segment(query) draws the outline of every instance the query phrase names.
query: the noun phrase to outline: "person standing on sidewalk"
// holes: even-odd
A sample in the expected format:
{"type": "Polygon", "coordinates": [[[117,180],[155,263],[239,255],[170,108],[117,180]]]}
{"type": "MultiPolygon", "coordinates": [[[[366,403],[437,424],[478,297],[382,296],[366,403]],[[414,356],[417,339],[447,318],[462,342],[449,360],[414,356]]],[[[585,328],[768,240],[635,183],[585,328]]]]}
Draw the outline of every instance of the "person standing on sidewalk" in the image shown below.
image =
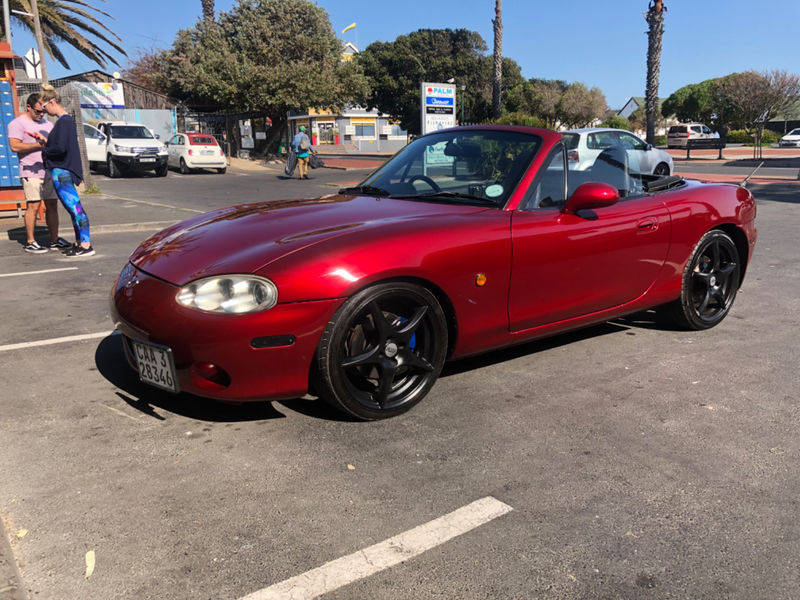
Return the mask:
{"type": "Polygon", "coordinates": [[[307,135],[305,126],[300,126],[298,132],[293,139],[292,143],[292,147],[297,157],[299,176],[300,179],[308,179],[309,157],[310,153],[314,152],[313,148],[307,135]]]}
{"type": "Polygon", "coordinates": [[[42,153],[44,158],[45,166],[51,173],[57,195],[71,217],[76,236],[76,244],[64,255],[69,258],[92,257],[95,253],[90,238],[89,220],[82,205],[76,187],[83,181],[83,175],[80,152],[75,121],[67,112],[62,105],[61,97],[52,86],[46,84],[40,97],[41,108],[49,115],[58,118],[48,138],[38,137],[44,146],[42,153]]]}
{"type": "Polygon", "coordinates": [[[26,111],[8,124],[8,136],[10,149],[19,155],[20,174],[27,205],[24,219],[27,241],[24,250],[29,253],[42,254],[48,252],[47,247],[40,246],[34,237],[36,218],[43,200],[45,204],[46,221],[50,236],[50,250],[57,251],[71,249],[71,244],[66,240],[58,236],[59,224],[57,197],[50,173],[46,171],[43,162],[41,145],[31,133],[47,136],[53,128],[53,124],[44,118],[44,111],[41,107],[39,93],[28,95],[26,102],[26,111]]]}

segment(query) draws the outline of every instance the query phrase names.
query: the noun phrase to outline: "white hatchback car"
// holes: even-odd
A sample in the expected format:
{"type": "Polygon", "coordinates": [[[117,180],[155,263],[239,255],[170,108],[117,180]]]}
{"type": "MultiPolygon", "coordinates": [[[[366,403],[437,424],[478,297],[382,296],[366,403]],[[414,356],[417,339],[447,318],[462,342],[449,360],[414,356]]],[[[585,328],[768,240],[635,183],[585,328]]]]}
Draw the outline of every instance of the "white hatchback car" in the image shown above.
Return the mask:
{"type": "Polygon", "coordinates": [[[688,123],[684,124],[671,126],[668,131],[667,138],[667,147],[670,149],[682,149],[686,148],[688,140],[709,139],[719,138],[719,135],[706,126],[700,123],[688,123]]]}
{"type": "Polygon", "coordinates": [[[186,174],[195,169],[216,169],[218,173],[225,174],[227,166],[227,158],[214,137],[209,134],[189,132],[176,135],[168,141],[168,167],[178,168],[182,174],[186,174]]]}
{"type": "Polygon", "coordinates": [[[664,176],[673,174],[674,167],[671,155],[646,143],[628,131],[608,128],[588,128],[571,130],[562,132],[568,151],[568,164],[570,170],[585,171],[593,165],[602,151],[608,147],[610,140],[619,140],[627,151],[636,153],[640,173],[664,176]]]}
{"type": "Polygon", "coordinates": [[[786,147],[795,147],[800,146],[800,128],[793,130],[781,138],[779,142],[779,146],[786,147]]]}

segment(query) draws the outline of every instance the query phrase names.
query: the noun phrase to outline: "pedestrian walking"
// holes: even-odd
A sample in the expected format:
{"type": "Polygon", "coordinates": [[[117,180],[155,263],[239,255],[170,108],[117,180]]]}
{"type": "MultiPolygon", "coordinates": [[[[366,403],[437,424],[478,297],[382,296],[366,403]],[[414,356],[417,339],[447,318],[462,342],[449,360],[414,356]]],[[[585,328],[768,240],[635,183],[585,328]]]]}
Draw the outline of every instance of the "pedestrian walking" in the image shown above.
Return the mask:
{"type": "Polygon", "coordinates": [[[50,237],[49,249],[54,251],[71,249],[71,244],[63,238],[59,237],[59,219],[56,193],[51,175],[44,167],[41,144],[35,135],[48,136],[54,125],[44,118],[44,112],[40,103],[40,94],[34,92],[26,100],[26,111],[8,124],[8,136],[10,149],[19,156],[20,174],[27,206],[24,218],[27,242],[23,249],[28,253],[43,254],[48,252],[48,248],[41,246],[34,238],[36,220],[42,201],[45,205],[45,217],[50,237]]]}
{"type": "Polygon", "coordinates": [[[308,179],[309,157],[310,153],[315,153],[307,134],[305,126],[300,126],[299,131],[294,137],[292,143],[292,148],[296,155],[300,179],[308,179]]]}
{"type": "Polygon", "coordinates": [[[60,96],[51,85],[45,85],[40,96],[41,107],[48,115],[58,118],[48,138],[39,137],[45,147],[42,151],[46,168],[50,171],[57,195],[71,217],[76,237],[76,244],[64,255],[69,258],[78,258],[91,256],[95,254],[90,238],[89,220],[82,205],[76,188],[83,180],[83,174],[76,125],[73,119],[64,108],[60,96]]]}

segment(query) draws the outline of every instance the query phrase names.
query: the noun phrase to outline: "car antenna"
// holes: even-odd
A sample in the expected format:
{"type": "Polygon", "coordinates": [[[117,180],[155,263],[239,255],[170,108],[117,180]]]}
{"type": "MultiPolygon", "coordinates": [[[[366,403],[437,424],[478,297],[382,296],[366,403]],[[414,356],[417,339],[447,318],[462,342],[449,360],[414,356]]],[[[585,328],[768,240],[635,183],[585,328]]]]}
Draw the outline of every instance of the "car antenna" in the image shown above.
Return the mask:
{"type": "Polygon", "coordinates": [[[758,165],[754,171],[748,176],[745,179],[740,185],[739,187],[745,187],[746,189],[746,185],[750,179],[763,165],[764,163],[763,161],[762,163],[758,165]]]}

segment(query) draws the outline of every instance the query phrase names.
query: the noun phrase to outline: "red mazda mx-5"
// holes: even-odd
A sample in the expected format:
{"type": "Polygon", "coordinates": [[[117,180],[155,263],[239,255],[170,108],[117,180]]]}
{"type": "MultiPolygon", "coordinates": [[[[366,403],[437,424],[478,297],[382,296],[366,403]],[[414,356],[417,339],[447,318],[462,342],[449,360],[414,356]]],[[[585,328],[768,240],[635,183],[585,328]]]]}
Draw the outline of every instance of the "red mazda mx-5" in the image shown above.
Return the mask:
{"type": "Polygon", "coordinates": [[[450,129],[419,137],[357,185],[320,198],[252,203],[221,209],[175,224],[145,241],[133,254],[114,285],[111,314],[123,337],[127,357],[144,382],[175,392],[184,391],[225,401],[292,399],[312,392],[361,420],[397,416],[423,399],[433,386],[445,362],[611,320],[633,312],[658,307],[680,327],[700,330],[718,325],[730,311],[756,243],[755,201],[747,188],[640,174],[636,151],[615,139],[597,140],[603,149],[588,171],[568,170],[568,152],[559,133],[535,128],[488,126],[450,129]]]}

